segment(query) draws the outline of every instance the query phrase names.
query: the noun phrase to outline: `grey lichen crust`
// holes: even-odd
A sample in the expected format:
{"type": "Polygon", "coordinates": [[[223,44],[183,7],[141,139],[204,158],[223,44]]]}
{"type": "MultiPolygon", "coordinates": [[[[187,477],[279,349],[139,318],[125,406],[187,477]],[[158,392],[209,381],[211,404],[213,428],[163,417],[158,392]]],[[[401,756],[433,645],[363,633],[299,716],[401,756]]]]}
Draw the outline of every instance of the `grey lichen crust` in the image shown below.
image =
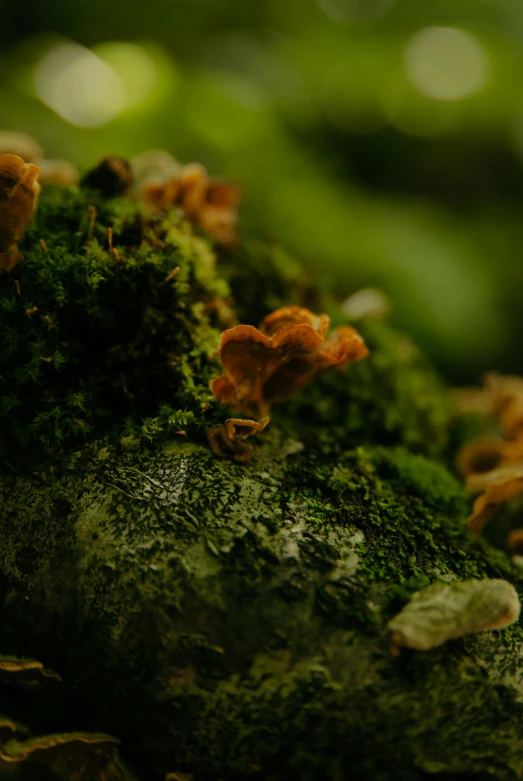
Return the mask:
{"type": "Polygon", "coordinates": [[[11,707],[34,731],[95,730],[118,735],[123,753],[144,780],[161,780],[168,771],[193,774],[195,781],[247,779],[423,779],[427,773],[473,773],[475,779],[522,779],[523,658],[519,625],[454,641],[424,654],[407,650],[392,656],[387,624],[417,589],[431,581],[486,577],[509,579],[521,593],[523,582],[508,557],[469,537],[463,528],[465,506],[461,488],[440,464],[402,450],[380,448],[342,453],[333,462],[274,428],[246,466],[215,459],[206,447],[175,441],[158,450],[133,449],[133,440],[97,443],[69,456],[45,479],[38,475],[5,478],[1,492],[2,654],[33,656],[60,673],[62,680],[27,702],[17,700],[11,707]]]}

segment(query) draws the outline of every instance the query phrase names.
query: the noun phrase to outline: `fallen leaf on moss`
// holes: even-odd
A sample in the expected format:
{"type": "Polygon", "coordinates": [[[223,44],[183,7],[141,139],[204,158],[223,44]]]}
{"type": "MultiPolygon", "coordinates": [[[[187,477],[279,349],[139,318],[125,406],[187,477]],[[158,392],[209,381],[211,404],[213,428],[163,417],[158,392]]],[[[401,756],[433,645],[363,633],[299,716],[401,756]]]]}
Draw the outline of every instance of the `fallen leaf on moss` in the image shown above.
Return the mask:
{"type": "Polygon", "coordinates": [[[427,651],[438,646],[451,639],[461,637],[467,634],[507,627],[518,620],[520,612],[520,602],[517,593],[512,585],[505,580],[495,579],[485,579],[448,583],[437,582],[415,593],[401,612],[390,621],[388,626],[391,631],[392,653],[397,654],[402,646],[421,651],[427,651]]]}

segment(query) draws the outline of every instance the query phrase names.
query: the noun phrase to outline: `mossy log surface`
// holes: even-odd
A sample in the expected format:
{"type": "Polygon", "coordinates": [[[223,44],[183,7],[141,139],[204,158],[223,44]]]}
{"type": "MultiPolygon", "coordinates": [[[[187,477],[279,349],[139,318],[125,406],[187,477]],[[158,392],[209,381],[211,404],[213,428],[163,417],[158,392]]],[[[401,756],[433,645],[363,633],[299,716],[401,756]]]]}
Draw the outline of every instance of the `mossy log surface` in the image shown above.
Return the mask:
{"type": "Polygon", "coordinates": [[[274,247],[243,244],[238,253],[216,259],[210,246],[173,213],[153,221],[129,201],[111,201],[75,189],[45,193],[22,250],[26,256],[15,274],[1,278],[0,405],[0,535],[0,654],[36,659],[62,676],[39,691],[12,692],[0,677],[0,713],[27,726],[33,734],[103,732],[119,737],[123,756],[142,781],[162,781],[169,771],[200,781],[268,781],[423,780],[523,779],[523,632],[519,623],[503,631],[471,635],[428,652],[391,655],[387,624],[417,590],[438,579],[506,578],[523,594],[523,577],[506,554],[469,535],[464,526],[471,502],[450,469],[466,427],[452,424],[444,387],[409,340],[378,323],[361,326],[371,355],[346,373],[327,374],[293,400],[273,410],[270,427],[256,438],[252,460],[244,465],[215,458],[205,442],[205,431],[231,414],[211,397],[208,380],[221,372],[215,354],[220,332],[235,317],[255,324],[276,305],[314,301],[338,323],[344,319],[329,297],[304,287],[296,264],[274,247]],[[113,228],[118,260],[107,245],[107,227],[113,228]]]}
{"type": "Polygon", "coordinates": [[[31,477],[16,477],[5,483],[2,500],[0,565],[3,591],[2,650],[6,653],[37,656],[62,674],[63,681],[41,692],[10,703],[10,712],[36,730],[102,730],[120,736],[124,754],[147,779],[161,779],[168,770],[194,773],[194,778],[346,779],[356,772],[363,778],[424,778],[423,773],[475,773],[474,778],[523,779],[522,729],[523,665],[520,627],[468,637],[427,653],[405,652],[398,658],[390,654],[385,624],[413,590],[437,577],[502,576],[522,585],[506,556],[468,538],[462,530],[463,498],[460,487],[440,465],[402,450],[353,451],[333,464],[274,432],[246,467],[218,460],[198,445],[173,443],[154,453],[126,452],[111,445],[91,446],[66,459],[52,485],[31,477]]]}

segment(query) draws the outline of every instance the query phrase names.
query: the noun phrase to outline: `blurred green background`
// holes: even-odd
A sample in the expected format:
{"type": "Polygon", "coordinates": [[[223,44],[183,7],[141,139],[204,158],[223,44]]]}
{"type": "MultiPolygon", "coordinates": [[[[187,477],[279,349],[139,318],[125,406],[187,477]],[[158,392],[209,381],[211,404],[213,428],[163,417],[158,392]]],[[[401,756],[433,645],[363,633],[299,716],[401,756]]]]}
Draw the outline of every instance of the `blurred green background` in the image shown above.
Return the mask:
{"type": "Polygon", "coordinates": [[[140,3],[127,0],[9,0],[0,7],[0,128],[23,130],[38,138],[49,157],[65,157],[86,168],[108,152],[130,157],[148,148],[168,148],[181,162],[202,161],[212,173],[238,180],[246,192],[241,216],[244,229],[276,238],[332,284],[341,298],[363,286],[378,286],[392,298],[394,323],[410,332],[454,382],[474,382],[489,368],[517,372],[523,370],[523,262],[523,5],[520,0],[262,0],[149,0],[140,3]]]}

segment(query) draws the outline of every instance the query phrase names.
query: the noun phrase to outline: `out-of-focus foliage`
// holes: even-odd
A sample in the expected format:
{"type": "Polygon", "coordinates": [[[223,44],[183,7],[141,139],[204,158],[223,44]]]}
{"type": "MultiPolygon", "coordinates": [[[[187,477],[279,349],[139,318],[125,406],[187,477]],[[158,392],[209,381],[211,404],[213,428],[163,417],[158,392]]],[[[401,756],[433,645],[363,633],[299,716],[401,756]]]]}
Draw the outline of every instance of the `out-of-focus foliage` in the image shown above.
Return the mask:
{"type": "Polygon", "coordinates": [[[384,289],[393,300],[395,322],[416,337],[454,380],[471,380],[488,367],[518,372],[523,361],[520,333],[523,323],[523,265],[521,261],[523,194],[523,7],[518,0],[308,0],[249,2],[242,0],[154,0],[132,4],[120,0],[73,3],[68,0],[26,0],[0,7],[0,127],[22,129],[36,136],[50,156],[66,157],[85,167],[107,152],[132,156],[147,148],[166,147],[185,163],[198,158],[214,173],[234,178],[244,186],[243,225],[253,231],[272,236],[298,255],[342,297],[361,286],[372,285],[384,289]]]}

